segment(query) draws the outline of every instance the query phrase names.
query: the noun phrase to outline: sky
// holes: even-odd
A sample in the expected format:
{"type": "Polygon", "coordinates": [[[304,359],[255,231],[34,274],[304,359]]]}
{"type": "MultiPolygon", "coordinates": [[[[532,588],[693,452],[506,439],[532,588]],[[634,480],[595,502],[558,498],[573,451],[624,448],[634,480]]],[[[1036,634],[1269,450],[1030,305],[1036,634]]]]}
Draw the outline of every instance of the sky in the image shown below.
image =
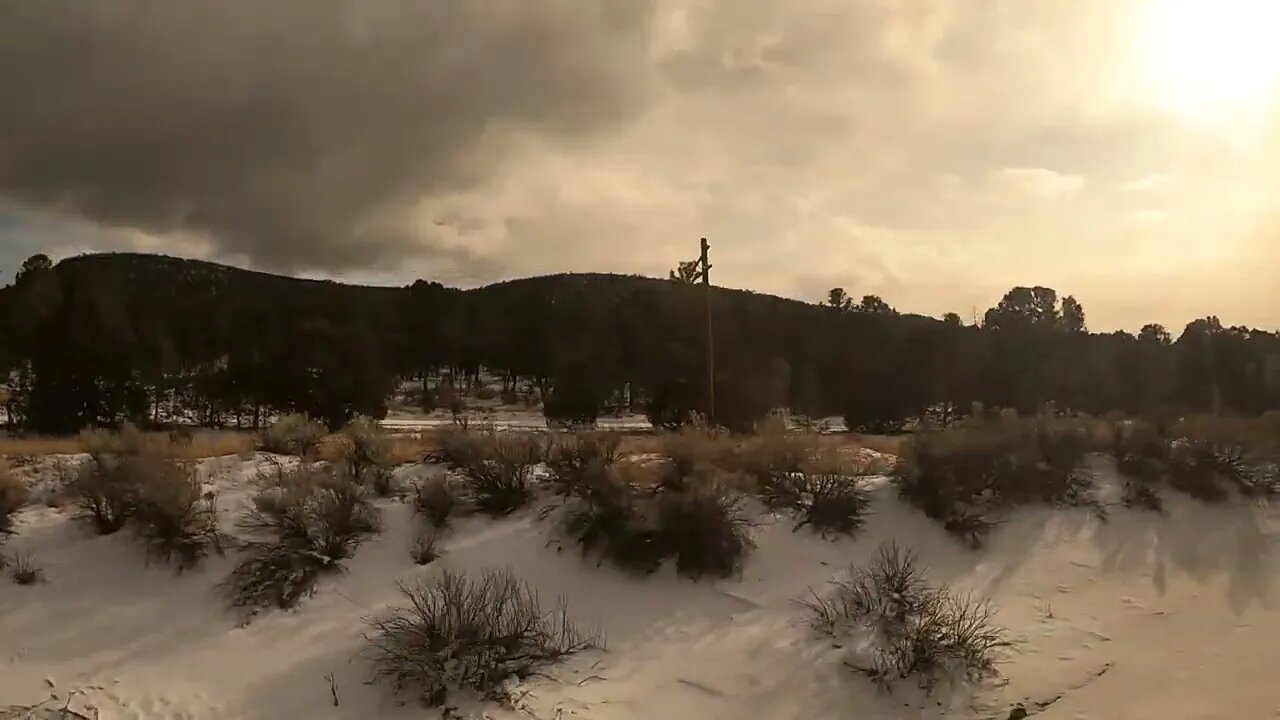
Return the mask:
{"type": "Polygon", "coordinates": [[[715,283],[815,301],[838,285],[851,295],[878,294],[902,311],[977,316],[1015,285],[1045,285],[1081,299],[1093,330],[1136,329],[1151,321],[1177,328],[1212,313],[1228,324],[1280,328],[1280,46],[1267,33],[1280,24],[1280,5],[1244,0],[606,0],[483,0],[429,4],[413,0],[187,0],[41,0],[0,7],[0,283],[33,251],[61,257],[89,251],[134,250],[210,259],[272,272],[404,285],[420,277],[463,286],[550,272],[593,271],[659,275],[696,254],[700,236],[711,240],[715,283]]]}

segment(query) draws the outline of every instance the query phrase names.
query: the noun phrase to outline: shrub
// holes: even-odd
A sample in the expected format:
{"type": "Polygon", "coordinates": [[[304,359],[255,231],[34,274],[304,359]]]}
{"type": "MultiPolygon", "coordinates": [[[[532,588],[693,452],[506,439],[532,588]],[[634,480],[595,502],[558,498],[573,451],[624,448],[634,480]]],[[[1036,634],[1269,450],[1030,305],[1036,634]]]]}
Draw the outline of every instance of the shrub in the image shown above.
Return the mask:
{"type": "Polygon", "coordinates": [[[0,535],[12,534],[16,514],[27,502],[30,496],[29,490],[24,482],[11,472],[6,463],[0,458],[0,535]]]}
{"type": "Polygon", "coordinates": [[[1027,419],[1005,418],[995,421],[976,420],[944,430],[919,432],[907,443],[903,459],[893,470],[900,495],[949,529],[977,544],[994,523],[985,516],[993,510],[1037,502],[1059,505],[1091,505],[1092,476],[1081,467],[1085,455],[1094,446],[1089,427],[1039,416],[1027,419]]]}
{"type": "Polygon", "coordinates": [[[82,516],[90,520],[99,534],[104,535],[112,534],[123,527],[136,510],[138,492],[134,481],[137,474],[129,467],[135,461],[129,458],[116,458],[105,455],[95,455],[93,460],[80,466],[67,490],[70,497],[82,512],[82,516]]]}
{"type": "Polygon", "coordinates": [[[754,547],[750,534],[750,524],[741,511],[741,496],[725,487],[720,481],[710,481],[690,486],[685,490],[664,492],[659,496],[657,525],[661,544],[668,554],[676,558],[677,572],[695,578],[705,575],[728,577],[739,572],[746,556],[754,547]]]}
{"type": "Polygon", "coordinates": [[[613,434],[597,432],[582,433],[565,433],[548,445],[547,462],[556,491],[563,496],[573,495],[589,481],[589,477],[601,473],[618,461],[620,454],[621,438],[613,434]]]}
{"type": "Polygon", "coordinates": [[[452,690],[469,689],[491,699],[504,699],[504,687],[509,677],[525,678],[569,655],[599,645],[598,635],[583,631],[570,622],[564,601],[548,612],[540,604],[535,592],[508,571],[486,571],[478,581],[453,571],[445,571],[437,578],[398,587],[408,604],[366,621],[375,681],[389,684],[396,693],[411,693],[433,707],[444,704],[452,690]]]}
{"type": "MultiPolygon", "coordinates": [[[[1251,459],[1244,444],[1221,438],[1245,434],[1235,423],[1211,423],[1203,419],[1193,424],[1185,422],[1179,426],[1194,431],[1203,437],[1170,439],[1157,428],[1146,423],[1129,423],[1117,429],[1113,448],[1119,472],[1126,478],[1125,504],[1159,510],[1161,506],[1159,489],[1163,483],[1206,502],[1223,502],[1229,497],[1232,487],[1246,497],[1264,497],[1274,495],[1279,491],[1266,464],[1251,459]]],[[[1246,435],[1253,443],[1262,443],[1259,439],[1246,435]]]]}
{"type": "Polygon", "coordinates": [[[446,427],[437,434],[437,446],[423,460],[442,464],[452,469],[458,470],[479,459],[483,451],[483,446],[486,440],[484,434],[471,432],[457,427],[446,427]]]}
{"type": "Polygon", "coordinates": [[[342,570],[341,560],[350,558],[365,537],[379,530],[377,511],[369,505],[365,488],[313,466],[305,466],[291,473],[279,471],[254,498],[250,507],[238,525],[254,538],[247,543],[247,554],[222,585],[234,606],[253,610],[273,606],[291,609],[304,597],[313,593],[320,575],[342,570]]]}
{"type": "Polygon", "coordinates": [[[415,535],[413,544],[411,548],[411,556],[416,565],[427,565],[440,557],[440,552],[437,545],[443,531],[437,526],[427,526],[420,529],[415,535]]]}
{"type": "Polygon", "coordinates": [[[34,560],[28,554],[18,553],[14,559],[14,563],[11,573],[11,578],[15,584],[27,586],[36,584],[44,580],[44,573],[42,568],[35,564],[34,560]]]}
{"type": "Polygon", "coordinates": [[[520,400],[519,394],[513,389],[509,389],[502,391],[500,397],[502,405],[507,406],[514,406],[518,404],[520,400]]]}
{"type": "Polygon", "coordinates": [[[796,499],[793,476],[801,472],[818,453],[816,438],[812,435],[788,434],[784,426],[780,426],[776,423],[762,423],[759,434],[745,443],[737,454],[737,468],[753,479],[763,500],[772,507],[791,507],[796,499]]]}
{"type": "Polygon", "coordinates": [[[459,467],[476,507],[481,511],[494,516],[506,515],[524,506],[532,499],[533,491],[531,485],[534,469],[543,459],[544,445],[536,435],[492,432],[476,437],[477,442],[468,453],[469,457],[459,467]]]}
{"type": "Polygon", "coordinates": [[[483,401],[490,401],[498,399],[499,395],[498,391],[491,387],[486,385],[481,385],[475,389],[474,395],[477,399],[483,401]]]}
{"type": "Polygon", "coordinates": [[[1251,470],[1245,463],[1243,448],[1238,445],[1224,444],[1206,440],[1192,440],[1174,444],[1171,455],[1170,483],[1173,487],[1201,500],[1209,502],[1220,502],[1229,498],[1229,488],[1234,487],[1246,496],[1255,496],[1263,493],[1255,484],[1251,470]]]}
{"type": "Polygon", "coordinates": [[[211,547],[221,555],[223,549],[217,526],[215,495],[204,493],[197,478],[175,461],[150,455],[139,455],[124,460],[118,470],[129,475],[128,483],[135,491],[133,513],[139,537],[146,543],[149,557],[166,562],[174,561],[179,572],[194,567],[207,555],[211,547]]]}
{"type": "Polygon", "coordinates": [[[598,553],[602,561],[607,560],[628,571],[646,574],[656,571],[669,553],[669,545],[662,536],[651,498],[643,498],[630,478],[644,470],[632,464],[618,464],[586,476],[575,488],[575,498],[569,502],[563,513],[560,523],[563,531],[581,545],[583,556],[598,553]]]}
{"type": "Polygon", "coordinates": [[[841,639],[854,640],[854,646],[869,652],[869,656],[848,664],[888,687],[894,680],[918,676],[929,689],[940,678],[975,681],[994,673],[999,650],[1007,645],[1004,630],[994,624],[994,614],[988,601],[954,593],[947,586],[930,587],[914,554],[893,544],[882,546],[869,567],[851,568],[850,580],[833,582],[834,590],[824,597],[815,593],[804,602],[812,626],[824,633],[841,639]]]}
{"type": "Polygon", "coordinates": [[[666,471],[661,481],[663,487],[678,489],[684,488],[689,479],[695,477],[704,477],[714,468],[715,462],[727,448],[727,442],[723,433],[707,426],[699,421],[675,431],[663,434],[660,441],[661,453],[666,459],[666,471]]]}
{"type": "Polygon", "coordinates": [[[391,443],[389,435],[372,419],[365,417],[359,417],[347,424],[339,434],[339,455],[351,478],[360,482],[376,482],[378,473],[389,461],[391,453],[391,443]]]}
{"type": "Polygon", "coordinates": [[[448,477],[442,474],[426,478],[416,485],[413,501],[415,510],[420,514],[434,527],[444,529],[450,524],[453,515],[460,505],[460,501],[448,477]]]}
{"type": "Polygon", "coordinates": [[[280,418],[264,431],[263,449],[269,452],[306,458],[314,457],[327,433],[326,426],[304,414],[291,414],[280,418]]]}
{"type": "Polygon", "coordinates": [[[796,505],[800,515],[796,530],[807,525],[819,533],[835,533],[852,535],[863,526],[865,516],[871,505],[871,494],[861,478],[838,471],[809,473],[802,475],[804,485],[796,505]]]}

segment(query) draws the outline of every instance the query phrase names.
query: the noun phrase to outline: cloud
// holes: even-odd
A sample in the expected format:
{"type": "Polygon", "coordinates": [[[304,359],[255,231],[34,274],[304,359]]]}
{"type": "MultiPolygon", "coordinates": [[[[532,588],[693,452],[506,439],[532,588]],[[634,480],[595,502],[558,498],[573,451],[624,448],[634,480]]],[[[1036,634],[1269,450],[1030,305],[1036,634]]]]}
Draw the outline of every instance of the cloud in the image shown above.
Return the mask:
{"type": "MultiPolygon", "coordinates": [[[[593,135],[624,121],[643,106],[648,6],[644,1],[585,6],[571,0],[467,2],[320,0],[264,0],[253,2],[130,0],[109,3],[45,0],[35,3],[6,3],[0,11],[0,93],[7,99],[0,120],[0,198],[149,234],[204,234],[220,253],[242,255],[269,269],[332,269],[394,264],[410,254],[441,254],[429,233],[405,223],[408,211],[422,196],[479,184],[491,175],[506,130],[517,128],[567,141],[593,135]]],[[[464,263],[470,254],[455,248],[444,254],[464,263]]]]}
{"type": "Polygon", "coordinates": [[[1077,192],[1084,186],[1084,178],[1078,175],[1063,174],[1044,168],[1003,168],[994,174],[995,179],[1018,191],[1034,197],[1049,199],[1077,192]]]}
{"type": "MultiPolygon", "coordinates": [[[[1144,84],[1132,56],[1143,1],[960,3],[949,0],[642,0],[585,4],[571,0],[466,2],[269,0],[260,3],[44,0],[0,5],[0,198],[74,226],[78,247],[166,249],[270,269],[349,279],[425,277],[463,285],[544,272],[593,270],[661,275],[710,237],[717,283],[818,300],[831,286],[880,295],[903,311],[980,313],[1014,285],[1045,284],[1084,300],[1094,329],[1185,323],[1185,302],[1152,311],[1178,282],[1264,286],[1270,189],[1280,183],[1280,132],[1244,134],[1179,117],[1144,84]],[[1155,223],[1158,208],[1177,209],[1177,222],[1155,223]],[[1218,247],[1215,264],[1204,263],[1204,238],[1218,247]]],[[[1238,293],[1205,299],[1204,313],[1253,313],[1238,293]]]]}
{"type": "Polygon", "coordinates": [[[1125,218],[1125,222],[1131,225],[1139,227],[1150,227],[1162,225],[1169,220],[1169,213],[1165,210],[1157,208],[1144,208],[1129,213],[1125,218]]]}
{"type": "Polygon", "coordinates": [[[1125,183],[1120,188],[1122,192],[1131,193],[1150,193],[1159,192],[1169,187],[1170,179],[1167,175],[1160,173],[1155,173],[1138,178],[1125,183]]]}

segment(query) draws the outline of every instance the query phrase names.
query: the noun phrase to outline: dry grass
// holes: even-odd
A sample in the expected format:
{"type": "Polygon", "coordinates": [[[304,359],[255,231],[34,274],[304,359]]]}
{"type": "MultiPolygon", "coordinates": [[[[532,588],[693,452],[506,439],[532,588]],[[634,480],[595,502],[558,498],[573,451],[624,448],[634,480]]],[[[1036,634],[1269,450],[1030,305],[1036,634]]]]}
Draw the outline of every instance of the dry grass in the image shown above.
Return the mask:
{"type": "MultiPolygon", "coordinates": [[[[411,463],[421,462],[427,454],[440,447],[442,429],[408,433],[385,433],[382,450],[385,464],[391,467],[411,463]]],[[[318,455],[321,459],[329,461],[343,461],[345,450],[345,441],[341,433],[325,437],[319,446],[318,455]]]]}
{"type": "Polygon", "coordinates": [[[146,432],[127,427],[116,433],[99,430],[86,431],[71,437],[21,436],[0,436],[0,456],[15,457],[39,457],[51,455],[90,453],[107,451],[134,452],[143,449],[155,449],[165,456],[180,459],[197,459],[230,455],[245,455],[254,451],[257,446],[257,439],[254,433],[246,431],[199,429],[192,431],[189,436],[182,433],[146,432]]]}
{"type": "Polygon", "coordinates": [[[1280,454],[1280,413],[1269,413],[1259,417],[1251,418],[1200,415],[1185,417],[1172,424],[1168,431],[1171,436],[1224,445],[1237,445],[1251,454],[1273,458],[1280,454]]]}

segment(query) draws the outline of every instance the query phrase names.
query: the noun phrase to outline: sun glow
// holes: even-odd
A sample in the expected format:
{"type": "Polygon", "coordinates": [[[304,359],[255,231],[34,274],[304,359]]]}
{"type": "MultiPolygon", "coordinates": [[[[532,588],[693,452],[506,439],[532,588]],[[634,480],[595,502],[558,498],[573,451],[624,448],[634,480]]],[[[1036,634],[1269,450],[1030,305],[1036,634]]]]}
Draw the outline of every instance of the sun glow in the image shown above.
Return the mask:
{"type": "Polygon", "coordinates": [[[1256,112],[1268,109],[1280,93],[1280,3],[1275,0],[1151,0],[1143,25],[1144,29],[1139,45],[1148,85],[1159,94],[1161,102],[1192,115],[1219,115],[1225,112],[1256,112]]]}

